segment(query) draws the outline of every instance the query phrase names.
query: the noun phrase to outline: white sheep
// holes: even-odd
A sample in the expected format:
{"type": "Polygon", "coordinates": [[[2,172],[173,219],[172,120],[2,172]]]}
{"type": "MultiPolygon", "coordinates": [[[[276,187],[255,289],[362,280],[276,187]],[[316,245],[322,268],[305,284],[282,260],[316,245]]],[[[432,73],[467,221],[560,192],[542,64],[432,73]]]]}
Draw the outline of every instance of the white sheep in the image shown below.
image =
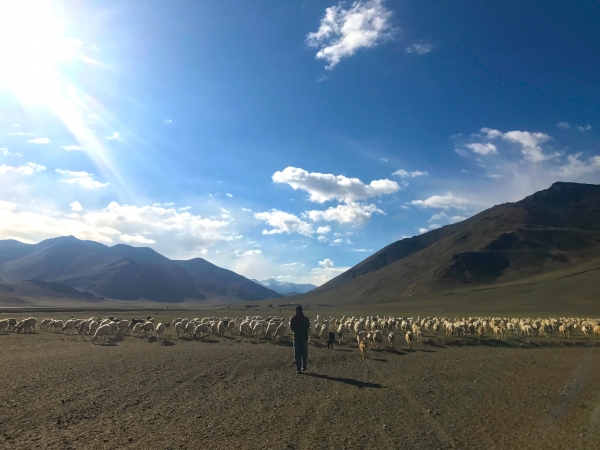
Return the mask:
{"type": "Polygon", "coordinates": [[[110,326],[108,325],[102,325],[96,329],[95,333],[92,339],[93,344],[96,339],[97,338],[104,337],[104,341],[107,342],[112,335],[112,331],[110,326]]]}
{"type": "Polygon", "coordinates": [[[163,336],[165,329],[165,324],[161,322],[159,322],[156,326],[155,330],[155,334],[157,338],[157,341],[160,341],[162,338],[163,340],[163,336]]]}
{"type": "Polygon", "coordinates": [[[181,322],[176,322],[174,325],[174,331],[178,339],[179,339],[180,335],[184,330],[183,331],[183,326],[181,322]]]}
{"type": "Polygon", "coordinates": [[[388,341],[389,345],[393,348],[394,336],[395,336],[393,332],[390,332],[388,335],[388,341]]]}
{"type": "Polygon", "coordinates": [[[16,333],[21,333],[19,332],[24,331],[24,333],[35,333],[35,328],[37,321],[35,318],[31,317],[30,318],[23,320],[17,324],[16,329],[16,333]]]}

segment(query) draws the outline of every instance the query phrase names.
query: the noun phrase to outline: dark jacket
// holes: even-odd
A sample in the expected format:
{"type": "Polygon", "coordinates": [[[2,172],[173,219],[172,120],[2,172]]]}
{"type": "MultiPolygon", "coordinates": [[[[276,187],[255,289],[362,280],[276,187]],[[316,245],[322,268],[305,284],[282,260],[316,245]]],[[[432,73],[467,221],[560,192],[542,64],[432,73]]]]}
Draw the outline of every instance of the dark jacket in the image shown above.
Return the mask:
{"type": "Polygon", "coordinates": [[[294,334],[294,340],[303,341],[307,341],[309,336],[308,331],[310,327],[310,323],[308,318],[301,313],[297,313],[290,321],[290,328],[294,334]]]}

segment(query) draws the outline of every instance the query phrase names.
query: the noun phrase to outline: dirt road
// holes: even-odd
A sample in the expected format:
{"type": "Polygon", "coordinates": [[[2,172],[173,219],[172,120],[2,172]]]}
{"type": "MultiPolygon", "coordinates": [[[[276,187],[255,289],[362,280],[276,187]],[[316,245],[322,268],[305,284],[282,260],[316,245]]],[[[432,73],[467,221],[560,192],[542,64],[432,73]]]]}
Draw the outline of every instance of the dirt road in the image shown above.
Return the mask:
{"type": "Polygon", "coordinates": [[[279,346],[264,340],[237,337],[209,338],[201,341],[169,339],[163,345],[144,338],[128,337],[111,345],[91,345],[89,337],[46,333],[32,335],[0,335],[0,355],[2,378],[0,385],[0,448],[151,449],[204,448],[226,449],[459,448],[487,449],[520,448],[594,448],[600,440],[600,348],[596,339],[569,341],[540,338],[500,341],[487,340],[486,345],[465,345],[477,342],[468,339],[432,340],[430,344],[417,344],[414,351],[387,348],[370,352],[368,360],[360,361],[355,342],[330,350],[315,340],[309,345],[309,373],[296,375],[289,341],[279,346]]]}

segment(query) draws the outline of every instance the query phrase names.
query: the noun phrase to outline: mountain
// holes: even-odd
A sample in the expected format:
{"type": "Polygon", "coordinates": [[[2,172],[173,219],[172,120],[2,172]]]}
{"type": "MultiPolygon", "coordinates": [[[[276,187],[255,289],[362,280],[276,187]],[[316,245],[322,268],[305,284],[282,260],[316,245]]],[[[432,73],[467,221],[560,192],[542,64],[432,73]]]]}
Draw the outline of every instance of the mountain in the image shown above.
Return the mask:
{"type": "Polygon", "coordinates": [[[316,288],[317,286],[310,284],[298,284],[275,280],[272,278],[270,279],[260,281],[252,279],[254,282],[266,287],[280,294],[288,296],[289,295],[303,294],[308,292],[316,288]]]}
{"type": "Polygon", "coordinates": [[[582,270],[593,270],[600,267],[600,186],[559,182],[518,202],[497,205],[461,222],[392,243],[355,266],[306,295],[304,301],[313,297],[334,300],[353,299],[357,301],[392,301],[417,294],[430,294],[447,292],[467,287],[478,288],[511,284],[560,277],[582,270]]]}
{"type": "Polygon", "coordinates": [[[184,261],[171,260],[149,248],[128,246],[121,244],[110,247],[93,241],[80,240],[72,236],[44,240],[37,244],[26,244],[13,240],[0,240],[0,273],[6,282],[7,277],[17,281],[30,280],[39,287],[57,292],[61,290],[73,296],[71,288],[98,296],[121,300],[135,300],[142,299],[167,302],[180,302],[184,299],[230,301],[245,301],[282,297],[278,293],[233,272],[216,266],[200,258],[184,261]]]}

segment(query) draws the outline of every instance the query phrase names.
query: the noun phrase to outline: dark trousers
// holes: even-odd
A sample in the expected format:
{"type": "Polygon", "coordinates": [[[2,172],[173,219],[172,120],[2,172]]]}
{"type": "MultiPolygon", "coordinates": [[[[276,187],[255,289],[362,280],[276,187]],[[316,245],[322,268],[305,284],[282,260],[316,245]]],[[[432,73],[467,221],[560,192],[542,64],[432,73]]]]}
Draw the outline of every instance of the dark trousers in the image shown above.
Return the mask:
{"type": "Polygon", "coordinates": [[[297,370],[300,371],[302,367],[306,367],[307,360],[308,356],[308,341],[304,341],[294,340],[293,343],[295,361],[297,370]]]}

